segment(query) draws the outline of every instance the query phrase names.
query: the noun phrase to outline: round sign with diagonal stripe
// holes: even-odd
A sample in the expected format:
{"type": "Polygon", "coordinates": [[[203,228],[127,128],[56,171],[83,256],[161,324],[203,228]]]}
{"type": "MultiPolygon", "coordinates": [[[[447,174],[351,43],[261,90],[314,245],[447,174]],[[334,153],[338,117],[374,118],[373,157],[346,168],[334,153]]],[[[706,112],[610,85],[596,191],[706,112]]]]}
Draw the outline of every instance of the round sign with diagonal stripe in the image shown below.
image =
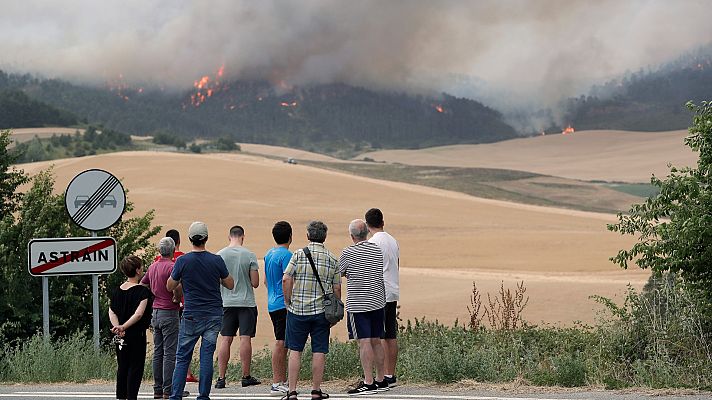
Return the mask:
{"type": "Polygon", "coordinates": [[[117,222],[125,210],[126,200],[124,189],[119,180],[109,172],[99,169],[91,169],[82,172],[73,178],[65,193],[65,205],[68,213],[73,222],[85,229],[92,231],[99,231],[109,228],[117,222]]]}

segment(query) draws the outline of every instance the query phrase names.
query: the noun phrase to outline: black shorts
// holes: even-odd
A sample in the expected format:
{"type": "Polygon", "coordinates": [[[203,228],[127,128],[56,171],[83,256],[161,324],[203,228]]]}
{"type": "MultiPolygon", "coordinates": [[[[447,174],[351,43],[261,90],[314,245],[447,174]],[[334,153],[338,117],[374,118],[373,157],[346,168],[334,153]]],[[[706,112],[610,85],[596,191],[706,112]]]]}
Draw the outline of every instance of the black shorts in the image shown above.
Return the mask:
{"type": "Polygon", "coordinates": [[[287,308],[269,312],[269,314],[273,325],[275,340],[281,341],[285,341],[285,336],[287,313],[287,308]]]}
{"type": "Polygon", "coordinates": [[[384,333],[382,337],[384,339],[396,339],[398,331],[397,312],[397,302],[395,301],[393,302],[388,302],[386,303],[384,319],[384,333]]]}
{"type": "Polygon", "coordinates": [[[224,307],[223,312],[221,336],[236,336],[239,327],[240,336],[246,336],[255,337],[258,312],[256,307],[224,307]]]}

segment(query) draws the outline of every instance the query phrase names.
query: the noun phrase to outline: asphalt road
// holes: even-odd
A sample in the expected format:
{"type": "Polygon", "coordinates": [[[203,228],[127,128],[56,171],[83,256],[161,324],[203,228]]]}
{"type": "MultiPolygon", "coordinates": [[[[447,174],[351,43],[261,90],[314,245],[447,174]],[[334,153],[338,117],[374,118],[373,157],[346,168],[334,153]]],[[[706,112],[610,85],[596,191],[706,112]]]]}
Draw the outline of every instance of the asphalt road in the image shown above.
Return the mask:
{"type": "MultiPolygon", "coordinates": [[[[627,391],[623,392],[607,391],[588,391],[556,389],[524,388],[520,387],[515,390],[491,390],[443,387],[420,385],[401,385],[387,392],[366,396],[349,396],[345,394],[345,385],[330,383],[323,386],[324,391],[330,393],[332,399],[339,399],[364,397],[375,400],[417,400],[421,399],[446,400],[503,400],[508,399],[531,400],[581,400],[585,399],[596,400],[641,400],[645,399],[668,400],[683,400],[712,399],[712,393],[663,391],[627,391]]],[[[98,384],[66,384],[0,385],[0,400],[9,399],[23,400],[34,399],[115,399],[113,383],[100,383],[98,384]]],[[[280,399],[270,395],[268,385],[246,388],[231,386],[228,382],[228,388],[219,390],[213,388],[210,396],[212,400],[243,399],[280,399]]],[[[153,399],[153,393],[150,385],[144,383],[139,394],[139,399],[153,399]]],[[[301,386],[299,399],[310,399],[309,386],[301,386]]],[[[188,384],[186,388],[191,394],[188,399],[194,399],[197,394],[197,384],[188,384]]]]}

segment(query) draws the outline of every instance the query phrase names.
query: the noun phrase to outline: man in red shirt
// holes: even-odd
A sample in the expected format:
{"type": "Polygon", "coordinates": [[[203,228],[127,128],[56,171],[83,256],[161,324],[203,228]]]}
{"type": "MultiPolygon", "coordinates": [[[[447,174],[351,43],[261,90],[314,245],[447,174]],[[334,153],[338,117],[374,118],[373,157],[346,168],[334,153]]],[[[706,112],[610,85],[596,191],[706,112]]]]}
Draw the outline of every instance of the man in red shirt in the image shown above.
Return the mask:
{"type": "Polygon", "coordinates": [[[173,372],[175,367],[178,336],[180,306],[172,300],[176,297],[180,297],[179,288],[172,292],[168,291],[165,284],[172,271],[174,263],[171,259],[174,254],[175,244],[172,238],[166,237],[161,239],[158,246],[160,258],[151,265],[140,283],[149,287],[154,296],[151,323],[153,330],[154,347],[153,360],[154,392],[154,398],[166,398],[170,397],[173,372]]]}
{"type": "MultiPolygon", "coordinates": [[[[175,244],[175,249],[173,254],[172,261],[175,262],[177,258],[185,254],[180,249],[180,236],[179,232],[175,229],[171,229],[166,232],[166,237],[172,238],[175,244]]],[[[186,382],[198,382],[198,380],[193,374],[189,366],[187,375],[186,382]]],[[[184,305],[182,295],[173,298],[174,303],[180,301],[180,308],[181,314],[184,305]]],[[[158,255],[153,261],[159,261],[162,255],[158,255]]]]}

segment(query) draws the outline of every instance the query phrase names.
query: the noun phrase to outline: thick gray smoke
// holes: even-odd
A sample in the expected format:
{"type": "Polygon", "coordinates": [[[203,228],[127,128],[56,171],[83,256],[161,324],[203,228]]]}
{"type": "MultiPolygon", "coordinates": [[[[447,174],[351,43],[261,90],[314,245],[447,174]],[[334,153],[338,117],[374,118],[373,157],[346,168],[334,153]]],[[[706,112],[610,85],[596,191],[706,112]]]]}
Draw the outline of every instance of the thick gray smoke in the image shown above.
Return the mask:
{"type": "Polygon", "coordinates": [[[712,8],[708,0],[599,0],[595,1],[557,0],[427,1],[411,0],[175,1],[53,1],[27,0],[0,4],[0,68],[102,84],[122,76],[127,83],[189,87],[202,75],[213,75],[224,64],[226,78],[260,78],[288,85],[341,82],[369,87],[414,91],[446,91],[501,100],[498,105],[546,107],[564,97],[583,93],[590,84],[632,70],[661,63],[712,38],[712,8]]]}

